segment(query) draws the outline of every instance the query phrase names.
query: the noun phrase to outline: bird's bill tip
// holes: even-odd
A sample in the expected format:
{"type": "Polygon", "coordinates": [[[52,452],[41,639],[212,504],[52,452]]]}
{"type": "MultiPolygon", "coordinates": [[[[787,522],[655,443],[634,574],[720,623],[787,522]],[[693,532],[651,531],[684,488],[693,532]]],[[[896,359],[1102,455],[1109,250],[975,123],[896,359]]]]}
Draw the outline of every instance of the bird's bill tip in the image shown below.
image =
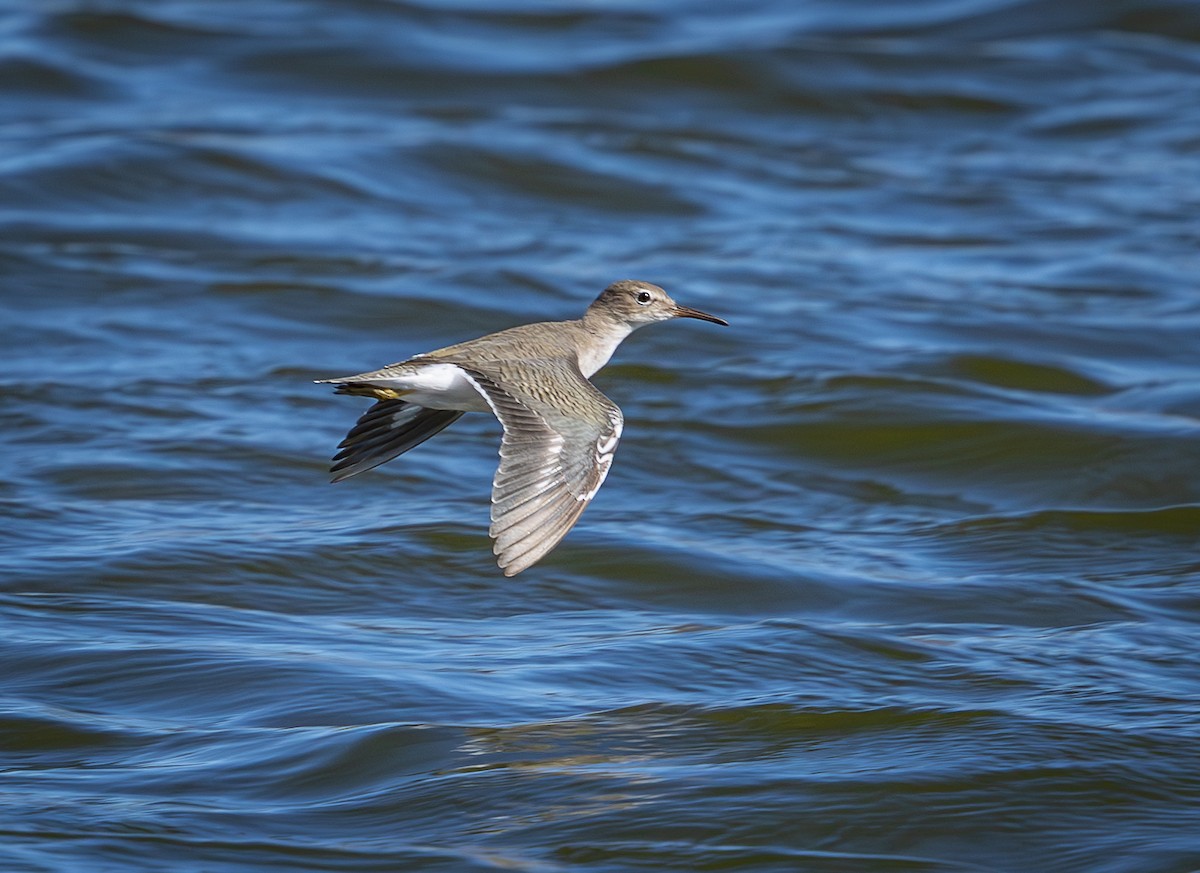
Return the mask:
{"type": "Polygon", "coordinates": [[[693,318],[713,323],[724,326],[728,326],[728,322],[718,317],[690,307],[676,305],[672,313],[673,317],[680,317],[693,318]]]}

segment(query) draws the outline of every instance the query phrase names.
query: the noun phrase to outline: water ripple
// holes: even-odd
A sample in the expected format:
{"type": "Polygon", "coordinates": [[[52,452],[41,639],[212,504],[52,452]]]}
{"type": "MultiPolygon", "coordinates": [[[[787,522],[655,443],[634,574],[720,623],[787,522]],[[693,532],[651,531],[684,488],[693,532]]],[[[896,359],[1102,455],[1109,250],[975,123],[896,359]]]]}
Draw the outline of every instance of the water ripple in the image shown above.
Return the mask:
{"type": "Polygon", "coordinates": [[[1196,868],[1198,543],[1196,226],[1200,18],[1193,3],[959,2],[546,5],[423,2],[55,3],[25,7],[0,23],[0,278],[0,458],[0,735],[8,749],[0,866],[15,870],[662,870],[1181,871],[1196,868]],[[683,302],[729,318],[729,330],[682,322],[637,333],[596,381],[626,412],[621,449],[604,489],[559,550],[514,581],[495,573],[486,504],[500,435],[494,420],[468,417],[392,465],[331,488],[326,460],[364,403],[332,396],[310,380],[381,364],[520,322],[575,317],[606,282],[630,276],[662,282],[683,302]]]}

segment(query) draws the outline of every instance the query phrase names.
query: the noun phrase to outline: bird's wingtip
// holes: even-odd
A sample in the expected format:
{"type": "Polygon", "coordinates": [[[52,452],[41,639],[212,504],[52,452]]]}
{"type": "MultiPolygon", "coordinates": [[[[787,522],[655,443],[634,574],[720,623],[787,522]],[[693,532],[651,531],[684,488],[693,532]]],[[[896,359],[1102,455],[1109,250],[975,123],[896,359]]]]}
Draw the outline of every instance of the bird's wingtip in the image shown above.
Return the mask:
{"type": "Polygon", "coordinates": [[[497,544],[493,549],[497,565],[505,577],[512,577],[527,569],[530,564],[518,560],[514,560],[511,555],[506,555],[502,553],[497,544]]]}

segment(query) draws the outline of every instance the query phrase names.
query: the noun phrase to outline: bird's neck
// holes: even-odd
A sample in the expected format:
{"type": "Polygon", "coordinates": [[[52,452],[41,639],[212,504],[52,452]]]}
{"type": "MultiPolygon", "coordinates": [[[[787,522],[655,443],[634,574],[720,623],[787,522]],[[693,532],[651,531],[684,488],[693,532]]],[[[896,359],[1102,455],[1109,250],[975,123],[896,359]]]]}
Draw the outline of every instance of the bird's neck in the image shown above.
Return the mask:
{"type": "Polygon", "coordinates": [[[579,344],[579,367],[584,376],[589,378],[606,364],[622,341],[632,333],[634,326],[625,321],[612,318],[604,313],[590,308],[578,323],[584,341],[579,344]]]}

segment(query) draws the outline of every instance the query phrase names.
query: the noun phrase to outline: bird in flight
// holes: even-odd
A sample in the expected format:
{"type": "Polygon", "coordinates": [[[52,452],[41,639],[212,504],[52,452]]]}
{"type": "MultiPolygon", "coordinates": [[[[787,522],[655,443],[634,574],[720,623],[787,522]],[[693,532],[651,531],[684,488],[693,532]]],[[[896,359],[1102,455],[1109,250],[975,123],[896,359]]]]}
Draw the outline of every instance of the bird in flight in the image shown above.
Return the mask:
{"type": "Polygon", "coordinates": [[[490,534],[499,566],[510,577],[535,564],[555,547],[571,529],[605,480],[623,429],[622,411],[589,381],[633,331],[648,324],[684,317],[727,325],[721,318],[678,304],[659,286],[641,281],[623,280],[606,287],[580,319],[522,325],[419,355],[374,371],[317,382],[336,384],[336,393],[376,399],[340,444],[331,470],[334,483],[381,465],[427,440],[468,412],[492,412],[503,426],[499,466],[493,481],[490,534]]]}

